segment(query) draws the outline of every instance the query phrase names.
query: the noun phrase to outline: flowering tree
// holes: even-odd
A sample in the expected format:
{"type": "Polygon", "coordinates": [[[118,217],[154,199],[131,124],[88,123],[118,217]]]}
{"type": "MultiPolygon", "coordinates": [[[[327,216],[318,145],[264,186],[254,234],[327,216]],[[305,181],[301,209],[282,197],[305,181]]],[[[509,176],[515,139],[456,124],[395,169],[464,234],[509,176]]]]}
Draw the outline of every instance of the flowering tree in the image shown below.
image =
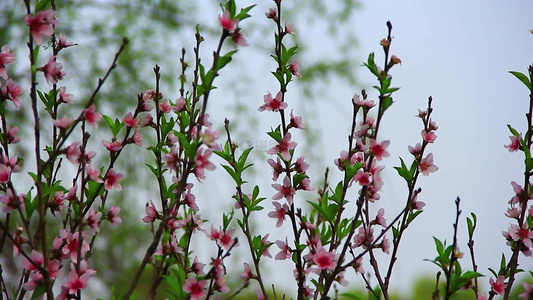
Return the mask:
{"type": "MultiPolygon", "coordinates": [[[[392,53],[392,24],[387,21],[387,35],[379,42],[384,55],[383,65],[377,64],[373,52],[363,64],[376,79],[374,98],[364,90],[352,97],[352,120],[346,148],[334,162],[343,179],[332,185],[326,168],[322,187],[313,186],[304,153],[293,135],[298,130],[305,130],[303,118],[295,113],[287,96],[288,86],[301,75],[296,54],[299,46],[288,43],[286,37],[296,34],[295,27],[284,20],[281,0],[264,15],[275,24],[273,59],[277,67],[272,73],[279,85],[266,93],[258,112],[279,115],[279,123],[267,132],[274,144],[266,152],[272,171],[272,202],[261,196],[260,187],[247,182],[248,157],[253,148],[239,149],[232,139],[229,119],[225,120],[225,142],[219,144],[220,134],[209,120],[208,106],[216,78],[240,48],[248,45],[241,26],[254,5],[239,9],[234,0],[224,3],[218,18],[221,32],[209,66],[201,61],[204,38],[197,26],[195,35],[194,60],[188,63],[182,49],[179,96],[169,97],[162,92],[160,66],[154,66],[155,87],[138,94],[136,105],[121,118],[100,114],[98,93],[115,67],[129,40],[124,39],[111,64],[80,111],[71,116],[63,108],[74,102],[74,94],[59,84],[67,74],[60,62],[62,52],[76,45],[59,33],[54,1],[40,1],[34,5],[26,0],[30,78],[28,90],[16,84],[6,66],[16,62],[16,56],[4,45],[0,54],[1,99],[0,108],[1,124],[0,199],[3,209],[1,249],[11,245],[19,270],[14,287],[0,272],[0,289],[7,299],[21,299],[30,294],[32,299],[80,299],[93,278],[99,274],[91,258],[103,224],[120,225],[120,207],[113,204],[113,195],[123,190],[122,180],[126,176],[115,167],[125,148],[137,146],[148,151],[154,160],[143,169],[152,174],[159,193],[147,204],[143,221],[151,230],[152,238],[122,298],[157,298],[164,282],[168,287],[165,296],[177,299],[232,298],[255,282],[258,299],[278,298],[261,272],[276,247],[275,260],[291,260],[294,265],[293,273],[297,287],[295,299],[330,299],[340,287],[348,285],[347,273],[360,275],[371,299],[390,299],[390,286],[404,233],[422,212],[425,205],[419,198],[422,192],[417,180],[439,170],[428,150],[436,140],[438,127],[433,119],[432,96],[417,116],[422,122],[418,143],[408,147],[411,157],[400,161],[395,170],[408,186],[402,210],[387,212],[379,203],[384,182],[382,159],[389,156],[388,147],[391,141],[380,136],[382,121],[393,102],[393,95],[400,88],[392,86],[392,69],[402,61],[392,53]],[[222,214],[222,225],[203,219],[192,188],[200,186],[215,167],[215,155],[223,161],[221,165],[235,183],[234,209],[222,214]],[[13,145],[24,141],[18,134],[19,127],[10,123],[13,109],[29,109],[33,118],[32,124],[16,124],[32,128],[33,153],[25,157],[13,153],[13,145]],[[269,204],[268,215],[278,227],[288,227],[291,234],[283,240],[270,241],[268,233],[256,232],[250,223],[264,208],[269,204]],[[199,235],[208,238],[213,251],[209,260],[202,261],[195,251],[192,241],[199,235]],[[243,243],[249,256],[243,266],[232,266],[227,259],[238,245],[243,243]],[[239,270],[242,281],[238,287],[229,287],[227,276],[228,270],[239,270]],[[146,293],[140,296],[138,287],[147,268],[152,274],[146,293]],[[98,125],[108,127],[110,135],[102,141],[94,141],[98,125]],[[97,144],[103,145],[102,164],[95,162],[97,144]],[[305,191],[316,191],[317,200],[303,201],[305,191]],[[37,85],[42,74],[47,84],[44,91],[37,85]],[[347,195],[353,192],[358,195],[354,202],[347,201],[347,195]],[[142,136],[151,136],[154,142],[146,146],[142,136]],[[377,259],[379,251],[387,254],[386,259],[377,259]],[[241,231],[244,241],[238,242],[237,229],[241,231]],[[21,173],[23,167],[28,168],[28,179],[21,173]],[[52,47],[41,47],[48,38],[52,47]],[[233,50],[224,50],[228,40],[233,50]]],[[[531,256],[533,245],[533,209],[530,205],[531,140],[533,94],[530,94],[530,110],[527,115],[528,128],[523,136],[511,126],[511,143],[506,146],[511,152],[523,152],[525,156],[524,184],[512,183],[514,193],[507,215],[513,221],[504,235],[513,253],[509,261],[503,256],[499,271],[492,271],[488,296],[481,291],[477,281],[481,275],[475,262],[473,234],[478,220],[474,213],[467,219],[472,271],[462,271],[457,233],[461,211],[458,197],[453,243],[448,246],[435,237],[438,256],[432,261],[443,270],[437,274],[434,299],[448,299],[460,289],[471,289],[478,299],[493,299],[497,294],[509,298],[522,255],[531,256]],[[446,279],[443,286],[439,282],[442,273],[446,279]]],[[[511,72],[532,91],[533,66],[529,66],[529,75],[511,72]]],[[[533,286],[524,283],[521,299],[531,299],[533,286]]],[[[348,293],[344,296],[360,299],[358,295],[348,293]]]]}

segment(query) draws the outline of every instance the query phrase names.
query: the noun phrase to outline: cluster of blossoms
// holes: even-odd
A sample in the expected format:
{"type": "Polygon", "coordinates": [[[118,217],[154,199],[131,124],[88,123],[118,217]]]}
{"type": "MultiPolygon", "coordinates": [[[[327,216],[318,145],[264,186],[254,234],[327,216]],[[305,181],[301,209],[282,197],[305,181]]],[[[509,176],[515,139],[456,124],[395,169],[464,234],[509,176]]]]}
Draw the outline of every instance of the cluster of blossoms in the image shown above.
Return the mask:
{"type": "MultiPolygon", "coordinates": [[[[5,193],[0,196],[0,202],[4,204],[2,211],[7,214],[17,213],[25,226],[18,227],[13,237],[13,253],[15,257],[23,255],[22,262],[24,273],[23,289],[30,292],[46,284],[52,284],[66,272],[62,270],[64,265],[70,264],[67,278],[61,286],[61,292],[55,299],[70,299],[87,286],[89,278],[96,274],[96,270],[88,268],[87,259],[90,254],[92,241],[99,231],[101,222],[106,220],[115,225],[120,224],[122,219],[118,215],[121,207],[113,206],[104,214],[104,205],[96,212],[88,201],[83,203],[78,194],[85,194],[86,184],[92,181],[102,185],[108,191],[112,189],[121,190],[120,181],[123,175],[110,168],[102,179],[99,170],[89,165],[97,152],[86,150],[86,143],[74,142],[61,149],[56,145],[63,145],[68,137],[66,133],[76,120],[67,116],[57,119],[57,111],[61,104],[72,104],[74,96],[66,91],[65,87],[57,88],[56,84],[66,75],[60,63],[56,62],[57,54],[62,50],[74,45],[60,34],[56,41],[55,28],[58,24],[53,9],[26,15],[26,22],[31,34],[30,46],[32,41],[37,45],[42,45],[45,38],[52,38],[53,52],[46,64],[35,69],[43,73],[45,80],[54,87],[50,93],[37,92],[45,104],[50,103],[46,108],[51,118],[51,122],[59,134],[54,136],[54,148],[49,148],[50,159],[43,163],[53,165],[53,159],[63,153],[71,163],[79,168],[72,186],[68,189],[60,186],[60,181],[54,182],[55,190],[43,196],[44,218],[49,215],[63,219],[63,228],[54,240],[51,249],[43,254],[32,237],[29,226],[31,214],[38,202],[29,202],[32,207],[29,211],[24,208],[25,194],[17,193],[13,185],[11,175],[21,171],[20,160],[17,156],[9,156],[9,146],[22,141],[17,135],[19,127],[11,127],[2,115],[2,152],[5,154],[0,157],[0,189],[5,193]],[[77,181],[82,170],[85,170],[84,187],[79,187],[77,181]],[[75,218],[73,211],[73,207],[80,210],[75,218]],[[27,253],[31,248],[31,254],[27,253]]],[[[3,107],[8,99],[18,108],[20,104],[20,97],[24,91],[8,74],[6,65],[15,63],[15,53],[9,51],[8,46],[2,46],[0,56],[0,85],[1,89],[0,98],[3,107]]],[[[95,111],[95,105],[91,105],[82,112],[78,121],[85,121],[94,126],[103,116],[95,111]]]]}
{"type": "Polygon", "coordinates": [[[244,37],[242,30],[239,26],[239,19],[232,19],[231,16],[230,11],[226,10],[218,17],[221,26],[226,33],[230,35],[233,42],[234,49],[239,46],[243,47],[249,45],[244,37]]]}

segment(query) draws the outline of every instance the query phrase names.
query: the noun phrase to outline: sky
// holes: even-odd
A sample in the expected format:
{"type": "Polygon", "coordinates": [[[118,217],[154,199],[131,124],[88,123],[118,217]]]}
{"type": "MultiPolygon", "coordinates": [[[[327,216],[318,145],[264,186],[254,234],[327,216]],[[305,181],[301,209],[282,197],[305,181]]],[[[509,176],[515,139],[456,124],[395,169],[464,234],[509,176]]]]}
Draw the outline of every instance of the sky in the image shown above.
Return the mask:
{"type": "MultiPolygon", "coordinates": [[[[478,227],[475,236],[476,259],[481,273],[489,276],[488,268],[498,268],[502,252],[510,256],[501,232],[508,229],[509,221],[504,214],[513,195],[511,180],[523,184],[523,158],[520,153],[509,153],[503,146],[509,142],[508,123],[522,133],[526,125],[525,113],[528,106],[528,92],[524,85],[507,72],[510,71],[527,72],[527,66],[533,62],[533,22],[529,13],[533,11],[533,1],[455,1],[362,1],[362,8],[358,10],[343,30],[355,32],[359,42],[353,49],[362,62],[370,52],[375,52],[377,63],[383,59],[379,41],[386,36],[386,21],[392,21],[394,38],[391,53],[402,59],[402,65],[392,69],[393,85],[401,87],[394,97],[395,103],[387,112],[380,132],[383,139],[390,139],[389,157],[382,162],[386,166],[382,199],[378,202],[391,214],[402,209],[407,189],[393,167],[399,165],[399,156],[411,160],[406,146],[420,142],[421,121],[415,117],[419,108],[425,108],[428,96],[433,96],[433,119],[439,127],[435,144],[427,149],[434,154],[439,170],[430,176],[420,178],[419,185],[424,190],[418,199],[427,204],[423,212],[407,231],[395,270],[391,288],[407,292],[406,286],[423,273],[436,274],[437,267],[422,260],[436,257],[433,236],[451,242],[456,198],[461,197],[461,214],[459,241],[461,251],[468,252],[465,217],[474,211],[478,218],[478,227]]],[[[359,86],[350,86],[340,80],[330,83],[326,96],[320,104],[316,118],[303,120],[322,127],[323,141],[316,147],[325,154],[322,164],[336,170],[332,162],[345,147],[350,124],[351,97],[365,87],[375,99],[373,76],[363,67],[355,70],[359,86]]],[[[267,91],[276,92],[276,82],[265,68],[273,65],[259,58],[242,71],[255,83],[247,98],[258,107],[267,91]]],[[[336,54],[324,27],[320,22],[312,24],[295,24],[297,31],[308,43],[311,56],[324,57],[336,54]]],[[[264,131],[257,133],[257,140],[267,140],[266,131],[277,122],[275,118],[257,114],[253,103],[251,113],[263,118],[264,131]]],[[[269,185],[270,176],[264,176],[261,187],[265,197],[271,197],[275,192],[269,185]]],[[[289,91],[289,104],[306,101],[301,93],[289,91]]],[[[255,8],[251,14],[260,17],[269,7],[267,2],[255,8]]],[[[521,257],[521,268],[533,270],[533,259],[521,257]]],[[[274,236],[280,236],[273,226],[265,225],[262,220],[260,228],[274,236]]],[[[310,179],[320,183],[324,168],[316,168],[310,179]]],[[[269,167],[257,159],[256,167],[264,173],[269,167]]],[[[243,49],[238,55],[253,55],[253,49],[243,49]]],[[[213,104],[215,120],[221,116],[216,112],[221,106],[213,104]]],[[[222,180],[222,175],[214,175],[210,180],[222,180]]],[[[258,40],[247,40],[251,44],[265,42],[258,40]]],[[[462,264],[471,268],[467,257],[462,264]]],[[[298,149],[300,155],[311,149],[298,149]]],[[[272,262],[274,270],[282,265],[272,262]]],[[[333,184],[341,178],[333,175],[333,184]]],[[[488,279],[483,279],[484,287],[488,287],[488,279]]],[[[222,90],[212,96],[223,95],[222,90]]],[[[249,2],[237,2],[244,6],[249,2]]],[[[288,282],[283,278],[278,282],[288,282]]]]}

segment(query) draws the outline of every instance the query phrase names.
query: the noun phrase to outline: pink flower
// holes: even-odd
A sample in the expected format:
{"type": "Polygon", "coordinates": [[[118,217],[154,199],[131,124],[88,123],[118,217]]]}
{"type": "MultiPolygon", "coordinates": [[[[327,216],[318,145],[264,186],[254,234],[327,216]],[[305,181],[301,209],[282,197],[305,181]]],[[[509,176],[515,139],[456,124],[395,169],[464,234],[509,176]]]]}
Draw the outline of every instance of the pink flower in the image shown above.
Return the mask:
{"type": "Polygon", "coordinates": [[[194,273],[198,275],[205,275],[205,273],[203,270],[205,264],[199,262],[197,257],[196,255],[193,262],[191,265],[191,269],[193,272],[194,273]]]}
{"type": "Polygon", "coordinates": [[[427,158],[422,159],[418,167],[418,170],[425,176],[429,176],[430,173],[436,172],[439,168],[434,163],[433,159],[433,155],[434,154],[430,153],[425,157],[427,158]]]}
{"type": "Polygon", "coordinates": [[[235,241],[233,237],[231,236],[233,235],[235,230],[233,228],[223,231],[222,230],[219,238],[218,241],[223,248],[227,251],[234,245],[235,241]]]}
{"type": "Polygon", "coordinates": [[[66,38],[61,34],[60,33],[58,40],[58,42],[56,50],[58,52],[63,49],[66,48],[76,45],[77,44],[71,43],[73,42],[68,42],[66,38]]]}
{"type": "Polygon", "coordinates": [[[22,261],[22,265],[25,269],[36,272],[39,271],[39,266],[41,266],[44,264],[44,260],[43,255],[34,250],[32,250],[31,259],[33,263],[29,260],[24,257],[23,257],[22,261]]]}
{"type": "Polygon", "coordinates": [[[362,257],[361,257],[354,262],[352,266],[356,271],[357,272],[361,274],[365,274],[363,273],[365,272],[363,268],[362,257]]]}
{"type": "Polygon", "coordinates": [[[384,208],[380,208],[378,211],[378,212],[374,221],[373,222],[374,224],[378,224],[385,228],[387,227],[386,223],[386,219],[384,217],[384,208]]]}
{"type": "Polygon", "coordinates": [[[492,292],[493,290],[496,294],[503,295],[506,287],[507,283],[503,282],[505,281],[505,277],[503,276],[498,276],[497,280],[495,282],[493,278],[490,278],[489,282],[491,286],[492,292]]]}
{"type": "Polygon", "coordinates": [[[123,177],[123,174],[115,172],[116,171],[112,168],[108,170],[104,183],[105,189],[109,191],[112,189],[114,189],[118,191],[122,191],[122,186],[120,185],[120,181],[123,177]]]}
{"type": "Polygon", "coordinates": [[[288,128],[294,128],[301,129],[305,129],[303,125],[302,124],[302,117],[300,116],[295,116],[294,117],[293,112],[291,109],[290,116],[290,122],[288,128]]]}
{"type": "Polygon", "coordinates": [[[218,145],[217,141],[220,136],[219,132],[210,128],[206,128],[202,131],[201,138],[202,142],[210,148],[214,150],[221,150],[219,145],[218,145]]]}
{"type": "Polygon", "coordinates": [[[78,164],[80,161],[81,153],[80,146],[80,142],[76,142],[78,141],[74,142],[70,145],[64,149],[64,152],[67,157],[68,160],[74,164],[78,164]]]}
{"type": "Polygon", "coordinates": [[[422,130],[421,133],[421,137],[422,135],[423,141],[424,141],[428,143],[433,143],[437,138],[437,136],[434,131],[426,132],[426,130],[422,130]]]}
{"type": "Polygon", "coordinates": [[[10,168],[12,173],[17,173],[21,171],[21,167],[18,164],[18,157],[14,156],[13,157],[9,157],[5,155],[1,156],[0,157],[0,163],[10,168]]]}
{"type": "Polygon", "coordinates": [[[278,200],[282,198],[286,198],[290,206],[293,202],[293,197],[296,193],[295,189],[291,186],[291,183],[289,177],[285,177],[283,183],[283,185],[277,184],[272,184],[273,188],[278,191],[272,198],[274,200],[278,200]]]}
{"type": "Polygon", "coordinates": [[[294,166],[295,171],[299,173],[305,173],[307,170],[309,166],[304,160],[305,160],[305,156],[302,156],[298,158],[295,163],[294,166]]]}
{"type": "Polygon", "coordinates": [[[73,102],[73,94],[69,94],[66,92],[66,88],[63,86],[59,88],[59,97],[58,101],[61,103],[72,104],[73,102]]]}
{"type": "Polygon", "coordinates": [[[260,111],[271,111],[276,112],[280,110],[281,109],[286,109],[288,105],[286,102],[282,102],[282,95],[281,91],[279,92],[278,92],[275,98],[272,98],[272,96],[269,91],[264,97],[264,104],[257,109],[260,111]]]}
{"type": "Polygon", "coordinates": [[[66,129],[70,127],[74,121],[74,119],[69,117],[66,115],[64,115],[61,119],[57,120],[52,120],[53,125],[58,128],[62,129],[66,129]]]}
{"type": "Polygon", "coordinates": [[[524,287],[524,291],[523,293],[519,295],[519,298],[523,300],[528,300],[533,299],[533,284],[529,284],[525,282],[523,282],[522,285],[524,287]]]}
{"type": "Polygon", "coordinates": [[[198,211],[199,209],[195,201],[196,197],[192,194],[192,189],[193,185],[192,183],[188,183],[186,186],[186,192],[184,192],[183,197],[182,204],[184,204],[188,206],[195,211],[198,211]]]}
{"type": "Polygon", "coordinates": [[[13,212],[11,211],[16,210],[19,208],[24,209],[24,194],[18,194],[16,197],[13,193],[12,189],[7,189],[6,194],[4,195],[0,195],[0,203],[4,203],[4,207],[2,210],[3,212],[8,213],[13,212]]]}
{"type": "Polygon", "coordinates": [[[267,153],[272,155],[276,154],[281,153],[283,159],[287,161],[289,161],[291,157],[290,151],[288,151],[296,148],[297,144],[297,143],[289,140],[291,140],[291,135],[288,131],[281,141],[275,146],[267,151],[267,153]]]}
{"type": "Polygon", "coordinates": [[[30,291],[35,290],[36,288],[44,283],[44,280],[42,274],[39,272],[32,272],[30,275],[30,279],[23,285],[24,289],[30,291]]]}
{"type": "Polygon", "coordinates": [[[209,232],[208,236],[211,240],[215,240],[215,241],[219,239],[221,234],[219,230],[218,230],[212,225],[211,224],[210,234],[209,232]]]}
{"type": "Polygon", "coordinates": [[[281,250],[275,257],[276,260],[285,260],[290,258],[291,256],[291,249],[289,246],[286,238],[285,242],[278,240],[275,242],[276,244],[281,250]]]}
{"type": "Polygon", "coordinates": [[[117,206],[112,206],[109,211],[106,215],[106,218],[111,224],[116,225],[120,224],[122,222],[121,218],[117,215],[120,213],[121,208],[117,206]]]}
{"type": "Polygon", "coordinates": [[[95,270],[87,268],[87,262],[84,260],[80,261],[79,271],[77,271],[75,265],[71,263],[71,270],[69,273],[67,282],[62,285],[68,289],[68,294],[76,294],[80,290],[86,288],[89,279],[96,274],[95,270]]]}
{"type": "Polygon", "coordinates": [[[313,261],[317,266],[320,270],[332,270],[335,268],[336,262],[336,258],[337,260],[335,253],[329,252],[323,247],[320,247],[313,256],[313,261]]]}
{"type": "Polygon", "coordinates": [[[190,299],[192,300],[196,300],[204,298],[206,294],[205,287],[208,281],[204,280],[200,280],[199,282],[196,278],[188,278],[185,282],[183,289],[186,292],[190,294],[190,299]]]}
{"type": "Polygon", "coordinates": [[[368,186],[371,182],[370,178],[370,174],[361,169],[359,169],[355,175],[354,174],[353,180],[358,182],[360,186],[368,186]]]}
{"type": "Polygon", "coordinates": [[[269,11],[265,13],[265,16],[270,19],[275,19],[277,16],[277,9],[275,8],[269,8],[269,11]]]}
{"type": "Polygon", "coordinates": [[[90,209],[88,215],[88,217],[85,222],[88,225],[90,230],[94,233],[99,232],[99,226],[100,220],[102,213],[100,212],[95,213],[93,209],[90,209]]]}
{"type": "Polygon", "coordinates": [[[375,106],[376,105],[374,101],[373,100],[365,99],[361,99],[359,95],[355,94],[352,99],[353,102],[355,106],[359,107],[363,107],[365,109],[369,109],[375,106]]]}
{"type": "Polygon", "coordinates": [[[231,19],[230,12],[228,11],[224,11],[218,18],[221,26],[222,26],[223,29],[230,31],[234,30],[237,26],[239,21],[234,19],[231,19]]]}
{"type": "Polygon", "coordinates": [[[143,145],[143,139],[138,128],[137,127],[134,131],[133,135],[132,135],[131,139],[135,145],[142,147],[143,145]]]}
{"type": "Polygon", "coordinates": [[[1,49],[0,56],[0,77],[1,77],[7,80],[8,79],[7,70],[5,69],[5,65],[10,64],[14,64],[16,63],[15,58],[16,58],[16,54],[12,52],[10,52],[7,45],[3,45],[1,49]]]}
{"type": "Polygon", "coordinates": [[[313,191],[315,190],[314,188],[310,186],[311,182],[309,178],[307,177],[301,180],[301,181],[296,188],[299,190],[313,191]]]}
{"type": "Polygon", "coordinates": [[[284,172],[284,169],[278,156],[276,163],[273,159],[268,159],[267,161],[269,165],[273,168],[273,175],[272,179],[275,181],[276,181],[281,173],[284,172]]]}
{"type": "Polygon", "coordinates": [[[182,248],[178,246],[176,239],[174,235],[172,235],[170,240],[167,242],[165,242],[157,247],[156,251],[154,254],[158,256],[167,255],[172,255],[178,253],[183,254],[183,250],[182,248]]]}
{"type": "Polygon", "coordinates": [[[523,201],[527,201],[531,199],[533,199],[533,194],[531,195],[527,195],[523,189],[522,186],[513,181],[511,183],[513,187],[513,191],[516,193],[513,197],[509,202],[509,204],[516,204],[523,201]]]}
{"type": "Polygon", "coordinates": [[[226,271],[225,267],[221,258],[215,258],[217,259],[212,259],[212,263],[211,263],[213,267],[215,276],[215,281],[213,286],[214,290],[218,291],[224,294],[225,293],[229,292],[229,288],[226,281],[225,276],[226,271]]]}
{"type": "Polygon", "coordinates": [[[2,94],[12,101],[14,105],[18,108],[20,104],[20,101],[19,96],[21,96],[24,92],[24,91],[21,86],[17,85],[10,77],[6,81],[6,86],[2,90],[2,94]]]}
{"type": "Polygon", "coordinates": [[[380,245],[380,248],[381,246],[383,252],[387,254],[390,254],[390,243],[386,236],[384,236],[382,241],[380,245]]]}
{"type": "Polygon", "coordinates": [[[116,152],[122,149],[122,141],[120,140],[113,140],[110,142],[111,141],[102,140],[102,143],[108,151],[112,152],[116,152]]]}
{"type": "Polygon", "coordinates": [[[409,152],[414,156],[417,157],[422,153],[422,145],[419,143],[417,143],[414,147],[409,145],[408,148],[409,152]]]}
{"type": "Polygon", "coordinates": [[[244,37],[243,31],[239,28],[237,28],[232,32],[231,37],[233,42],[233,46],[236,50],[238,47],[238,46],[245,47],[249,45],[244,37]]]}
{"type": "Polygon", "coordinates": [[[516,224],[510,224],[510,226],[507,232],[509,236],[513,241],[522,242],[524,246],[528,249],[531,249],[533,246],[533,244],[531,240],[533,237],[533,231],[529,230],[527,224],[523,224],[521,228],[516,224]]]}
{"type": "Polygon", "coordinates": [[[297,77],[301,77],[301,74],[299,72],[300,67],[300,63],[296,60],[294,60],[294,61],[290,63],[288,69],[292,74],[293,75],[297,77]]]}
{"type": "Polygon", "coordinates": [[[147,216],[143,217],[142,221],[146,223],[150,223],[154,221],[155,219],[159,218],[159,215],[153,201],[150,201],[150,205],[147,205],[145,211],[147,216]]]}
{"type": "Polygon", "coordinates": [[[0,183],[6,183],[9,181],[11,173],[11,168],[3,164],[0,164],[0,183]]]}
{"type": "Polygon", "coordinates": [[[215,169],[215,165],[211,162],[210,163],[209,159],[212,153],[212,149],[207,149],[204,153],[204,149],[199,149],[197,152],[194,162],[195,162],[194,173],[196,177],[198,180],[203,179],[205,179],[204,169],[206,169],[211,171],[215,169]]]}
{"type": "Polygon", "coordinates": [[[508,149],[509,152],[515,152],[519,150],[521,145],[520,144],[520,138],[515,136],[509,136],[510,140],[510,142],[508,145],[504,145],[504,147],[508,149]]]}
{"type": "Polygon", "coordinates": [[[38,71],[42,71],[43,72],[47,82],[50,84],[56,84],[60,79],[61,81],[66,73],[60,69],[62,69],[62,64],[55,61],[56,60],[56,56],[52,56],[44,66],[37,68],[38,71]]]}
{"type": "Polygon", "coordinates": [[[285,32],[288,34],[295,34],[296,32],[294,30],[294,25],[292,24],[285,23],[285,32]]]}
{"type": "Polygon", "coordinates": [[[84,117],[87,122],[94,128],[98,127],[97,126],[97,122],[98,122],[102,119],[102,115],[100,113],[96,112],[96,108],[94,104],[88,107],[89,108],[84,109],[84,117]]]}
{"type": "Polygon", "coordinates": [[[412,209],[417,210],[421,210],[425,205],[425,203],[421,201],[417,201],[417,199],[418,193],[415,193],[412,198],[410,202],[409,203],[409,208],[412,209]]]}
{"type": "Polygon", "coordinates": [[[166,113],[170,112],[172,108],[170,104],[169,104],[167,100],[166,100],[159,102],[159,108],[162,113],[166,113]]]}
{"type": "Polygon", "coordinates": [[[183,97],[179,97],[176,101],[175,106],[174,105],[173,109],[175,112],[180,112],[186,110],[186,99],[183,97]]]}
{"type": "Polygon", "coordinates": [[[389,140],[386,140],[380,143],[377,143],[374,139],[370,139],[370,152],[375,155],[375,157],[378,161],[382,160],[383,157],[389,157],[389,153],[385,150],[389,146],[390,142],[389,140]]]}
{"type": "Polygon", "coordinates": [[[49,10],[45,11],[40,11],[34,16],[29,13],[26,17],[26,23],[30,28],[31,35],[37,45],[41,45],[44,37],[51,37],[54,33],[54,25],[58,25],[57,19],[55,21],[55,16],[56,12],[53,10],[49,10]]]}
{"type": "Polygon", "coordinates": [[[289,209],[289,208],[286,203],[282,205],[277,202],[273,202],[274,207],[275,205],[275,210],[268,213],[268,217],[273,218],[277,220],[276,225],[276,227],[281,227],[285,219],[286,214],[289,209]]]}
{"type": "Polygon", "coordinates": [[[357,247],[362,246],[366,249],[366,246],[372,243],[374,239],[373,234],[373,228],[367,228],[363,226],[360,226],[358,230],[358,234],[356,235],[354,239],[354,243],[353,247],[357,247]]]}
{"type": "Polygon", "coordinates": [[[87,232],[82,232],[80,240],[80,232],[70,233],[63,229],[60,232],[59,237],[55,238],[53,242],[53,249],[57,250],[61,249],[62,257],[65,258],[70,256],[71,261],[76,262],[78,259],[78,251],[82,257],[90,250],[90,246],[87,242],[87,232]]]}
{"type": "Polygon", "coordinates": [[[244,282],[243,285],[246,285],[249,281],[253,274],[250,267],[248,263],[243,263],[244,267],[244,269],[242,273],[241,274],[241,278],[242,278],[244,282]]]}
{"type": "Polygon", "coordinates": [[[267,257],[272,258],[271,253],[270,255],[269,248],[271,243],[272,242],[268,241],[269,234],[266,234],[262,239],[262,246],[266,248],[264,250],[262,254],[262,255],[267,257]],[[266,246],[268,247],[265,247],[266,246]]]}
{"type": "Polygon", "coordinates": [[[508,208],[506,213],[504,214],[509,218],[513,218],[518,220],[518,219],[520,215],[521,211],[519,207],[514,207],[512,208],[508,208]]]}
{"type": "Polygon", "coordinates": [[[21,139],[20,138],[17,134],[19,129],[17,126],[11,127],[10,126],[10,125],[6,123],[6,131],[4,134],[4,135],[6,139],[9,144],[14,144],[19,143],[21,139]]]}

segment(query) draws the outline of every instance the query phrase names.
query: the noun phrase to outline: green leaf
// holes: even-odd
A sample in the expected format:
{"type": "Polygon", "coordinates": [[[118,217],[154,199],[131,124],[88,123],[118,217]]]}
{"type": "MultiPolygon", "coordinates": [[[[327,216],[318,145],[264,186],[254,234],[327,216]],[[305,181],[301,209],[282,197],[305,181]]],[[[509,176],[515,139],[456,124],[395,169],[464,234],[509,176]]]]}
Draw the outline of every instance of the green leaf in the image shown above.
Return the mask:
{"type": "Polygon", "coordinates": [[[329,208],[329,206],[324,207],[317,203],[311,201],[307,201],[322,217],[329,222],[333,222],[333,218],[335,214],[335,210],[338,211],[338,205],[335,204],[330,205],[330,206],[334,205],[337,207],[335,208],[329,208]]]}
{"type": "Polygon", "coordinates": [[[46,292],[46,289],[44,285],[39,285],[34,291],[32,295],[31,300],[33,300],[37,299],[46,292]]]}
{"type": "Polygon", "coordinates": [[[368,57],[367,62],[363,64],[371,71],[372,75],[373,74],[377,77],[379,76],[379,72],[377,67],[374,61],[374,53],[370,53],[368,57]]]}
{"type": "MultiPolygon", "coordinates": [[[[336,187],[335,190],[334,194],[330,197],[329,196],[329,200],[331,200],[340,205],[342,200],[342,193],[343,187],[342,182],[339,182],[336,187]]],[[[325,197],[327,194],[326,192],[325,197]]],[[[323,201],[324,203],[324,200],[323,201]]]]}
{"type": "Polygon", "coordinates": [[[234,209],[231,209],[230,213],[226,214],[223,213],[223,230],[226,230],[228,227],[230,223],[233,218],[234,214],[234,209]]]}
{"type": "Polygon", "coordinates": [[[241,10],[235,17],[235,19],[239,19],[237,20],[241,21],[250,17],[252,16],[247,13],[252,9],[252,8],[256,6],[255,4],[242,9],[241,10]]]}
{"type": "Polygon", "coordinates": [[[347,160],[344,165],[345,171],[345,177],[348,181],[349,180],[356,174],[359,169],[363,167],[363,164],[354,164],[353,167],[350,163],[350,160],[347,160]]]}
{"type": "Polygon", "coordinates": [[[383,99],[381,107],[381,111],[382,113],[386,111],[393,103],[392,97],[388,96],[385,96],[383,99]]]}
{"type": "Polygon", "coordinates": [[[49,0],[40,0],[42,1],[37,1],[37,3],[35,9],[35,13],[45,10],[49,7],[51,1],[49,0]]]}
{"type": "Polygon", "coordinates": [[[531,91],[531,83],[530,81],[525,74],[519,72],[513,71],[508,72],[511,73],[513,75],[523,83],[525,84],[527,88],[531,91]]]}
{"type": "Polygon", "coordinates": [[[434,241],[435,241],[436,249],[439,255],[440,256],[444,251],[444,246],[442,242],[438,239],[435,237],[433,237],[434,241]]]}
{"type": "Polygon", "coordinates": [[[240,177],[230,166],[226,165],[221,165],[228,173],[233,179],[237,185],[241,185],[242,184],[241,180],[242,181],[240,177]]]}
{"type": "Polygon", "coordinates": [[[113,135],[113,138],[116,138],[119,132],[124,125],[119,119],[115,119],[114,122],[109,116],[105,115],[103,115],[103,117],[111,131],[113,135]]]}
{"type": "Polygon", "coordinates": [[[271,132],[267,132],[268,135],[278,142],[280,142],[282,140],[282,136],[280,130],[280,126],[279,126],[274,130],[269,131],[271,132]]]}
{"type": "Polygon", "coordinates": [[[244,165],[245,165],[247,158],[249,154],[253,148],[252,146],[251,148],[245,149],[241,155],[240,156],[237,163],[237,171],[238,169],[241,173],[245,168],[244,165]]]}
{"type": "Polygon", "coordinates": [[[520,134],[509,124],[507,124],[507,126],[510,131],[515,137],[519,138],[520,136],[520,134]]]}
{"type": "Polygon", "coordinates": [[[235,50],[231,51],[222,56],[219,56],[217,62],[216,69],[219,70],[221,69],[229,63],[232,59],[232,55],[236,53],[237,51],[238,50],[235,50]]]}
{"type": "Polygon", "coordinates": [[[480,273],[473,271],[467,271],[461,275],[461,278],[468,280],[469,280],[476,278],[484,276],[480,273]]]}
{"type": "Polygon", "coordinates": [[[469,236],[469,240],[472,240],[473,236],[477,223],[477,218],[475,214],[473,213],[471,213],[472,218],[467,217],[467,224],[469,236]]]}
{"type": "Polygon", "coordinates": [[[402,167],[394,167],[394,169],[396,169],[399,175],[403,178],[404,178],[408,185],[410,184],[413,178],[410,171],[407,167],[405,163],[401,157],[400,156],[401,166],[402,167]]]}
{"type": "Polygon", "coordinates": [[[175,124],[175,120],[172,118],[169,119],[171,120],[166,120],[165,116],[164,118],[163,116],[161,119],[161,135],[164,139],[173,128],[175,124]]]}
{"type": "Polygon", "coordinates": [[[409,212],[408,218],[407,220],[407,224],[410,224],[417,216],[423,212],[422,210],[419,210],[415,212],[409,212]]]}

